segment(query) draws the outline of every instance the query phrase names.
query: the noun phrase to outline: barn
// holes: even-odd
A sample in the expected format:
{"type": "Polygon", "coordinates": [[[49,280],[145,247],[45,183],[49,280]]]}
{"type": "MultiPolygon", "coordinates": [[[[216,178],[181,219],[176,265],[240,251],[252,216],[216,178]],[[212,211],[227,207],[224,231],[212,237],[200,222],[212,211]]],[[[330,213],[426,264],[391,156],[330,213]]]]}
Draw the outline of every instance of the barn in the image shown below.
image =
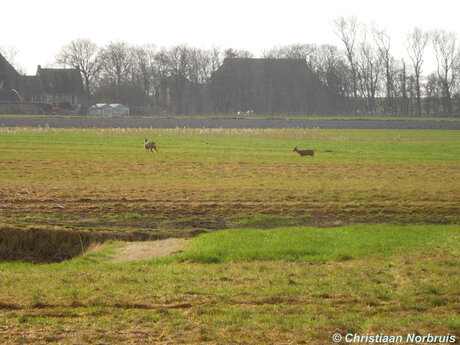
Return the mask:
{"type": "Polygon", "coordinates": [[[216,111],[223,113],[253,112],[263,114],[309,114],[317,112],[320,107],[322,92],[324,86],[312,72],[304,59],[277,59],[235,58],[227,58],[219,68],[212,75],[210,86],[210,94],[216,111]]]}

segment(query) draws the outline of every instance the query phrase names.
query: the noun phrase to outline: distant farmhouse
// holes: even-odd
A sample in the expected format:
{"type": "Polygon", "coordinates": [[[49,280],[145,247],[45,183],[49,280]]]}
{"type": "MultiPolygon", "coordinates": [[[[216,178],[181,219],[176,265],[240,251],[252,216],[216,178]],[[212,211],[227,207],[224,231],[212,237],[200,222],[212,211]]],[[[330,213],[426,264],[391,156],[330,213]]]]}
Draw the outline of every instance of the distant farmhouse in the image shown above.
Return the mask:
{"type": "MultiPolygon", "coordinates": [[[[0,102],[20,102],[23,104],[42,104],[61,109],[75,109],[78,105],[82,105],[86,106],[86,102],[82,79],[79,70],[75,69],[61,69],[43,68],[39,65],[35,76],[23,76],[18,73],[0,53],[0,102]],[[20,98],[13,97],[13,92],[20,98]],[[7,94],[12,97],[6,97],[7,94]]],[[[8,109],[12,109],[11,104],[8,109]]]]}
{"type": "Polygon", "coordinates": [[[35,76],[25,76],[23,79],[23,97],[24,101],[33,102],[43,102],[66,108],[74,107],[78,104],[84,103],[85,99],[85,94],[82,80],[80,72],[76,69],[59,69],[43,68],[39,65],[35,76]]]}
{"type": "Polygon", "coordinates": [[[310,114],[318,112],[324,102],[324,86],[312,72],[304,59],[265,59],[243,58],[227,58],[212,76],[210,86],[211,99],[213,100],[215,111],[222,113],[240,113],[253,112],[261,114],[310,114]]]}
{"type": "Polygon", "coordinates": [[[331,100],[334,92],[320,81],[311,70],[304,59],[276,59],[254,58],[227,58],[206,83],[193,83],[184,76],[171,75],[158,81],[159,86],[155,95],[155,104],[166,113],[181,114],[207,114],[211,113],[242,114],[250,113],[279,115],[290,114],[314,114],[329,113],[337,111],[337,106],[331,100]]]}

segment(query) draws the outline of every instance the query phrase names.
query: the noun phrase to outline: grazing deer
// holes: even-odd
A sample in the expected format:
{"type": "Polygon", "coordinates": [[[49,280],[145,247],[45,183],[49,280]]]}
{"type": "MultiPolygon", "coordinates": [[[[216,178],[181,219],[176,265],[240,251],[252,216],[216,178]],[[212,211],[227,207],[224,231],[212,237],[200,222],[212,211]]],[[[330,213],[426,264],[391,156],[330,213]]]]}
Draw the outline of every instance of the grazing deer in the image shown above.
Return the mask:
{"type": "Polygon", "coordinates": [[[159,153],[157,149],[156,144],[153,142],[148,142],[148,140],[149,139],[145,138],[144,143],[144,147],[147,151],[150,150],[150,152],[154,152],[151,150],[153,149],[159,153]]]}
{"type": "Polygon", "coordinates": [[[310,156],[314,156],[314,151],[312,150],[299,150],[298,151],[297,146],[293,149],[293,152],[297,152],[300,156],[305,156],[309,155],[310,156]]]}

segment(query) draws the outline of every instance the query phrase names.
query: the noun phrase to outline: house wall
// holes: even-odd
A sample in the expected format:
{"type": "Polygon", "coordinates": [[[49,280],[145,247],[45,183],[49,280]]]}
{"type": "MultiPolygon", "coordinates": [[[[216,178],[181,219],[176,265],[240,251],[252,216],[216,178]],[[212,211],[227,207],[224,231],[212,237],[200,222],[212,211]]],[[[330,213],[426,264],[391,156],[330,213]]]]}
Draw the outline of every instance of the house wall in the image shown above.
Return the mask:
{"type": "Polygon", "coordinates": [[[68,94],[44,94],[43,101],[54,105],[58,105],[63,103],[67,103],[71,105],[72,106],[74,106],[78,104],[82,104],[84,101],[84,96],[82,95],[68,94]]]}

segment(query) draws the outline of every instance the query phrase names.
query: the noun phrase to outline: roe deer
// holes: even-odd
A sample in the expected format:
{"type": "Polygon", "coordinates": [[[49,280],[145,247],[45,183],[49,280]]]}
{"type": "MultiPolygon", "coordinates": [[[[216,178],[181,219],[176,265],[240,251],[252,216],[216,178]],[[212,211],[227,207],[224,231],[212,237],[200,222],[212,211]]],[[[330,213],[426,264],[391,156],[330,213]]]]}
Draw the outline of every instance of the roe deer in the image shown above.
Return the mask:
{"type": "Polygon", "coordinates": [[[157,149],[156,144],[153,142],[148,142],[148,140],[149,139],[145,138],[144,143],[144,147],[147,151],[150,150],[150,152],[154,152],[151,150],[153,149],[159,153],[157,149]]]}
{"type": "Polygon", "coordinates": [[[305,156],[309,155],[310,156],[314,156],[314,151],[312,150],[299,150],[298,151],[297,146],[293,149],[293,152],[297,152],[300,156],[305,156]]]}

